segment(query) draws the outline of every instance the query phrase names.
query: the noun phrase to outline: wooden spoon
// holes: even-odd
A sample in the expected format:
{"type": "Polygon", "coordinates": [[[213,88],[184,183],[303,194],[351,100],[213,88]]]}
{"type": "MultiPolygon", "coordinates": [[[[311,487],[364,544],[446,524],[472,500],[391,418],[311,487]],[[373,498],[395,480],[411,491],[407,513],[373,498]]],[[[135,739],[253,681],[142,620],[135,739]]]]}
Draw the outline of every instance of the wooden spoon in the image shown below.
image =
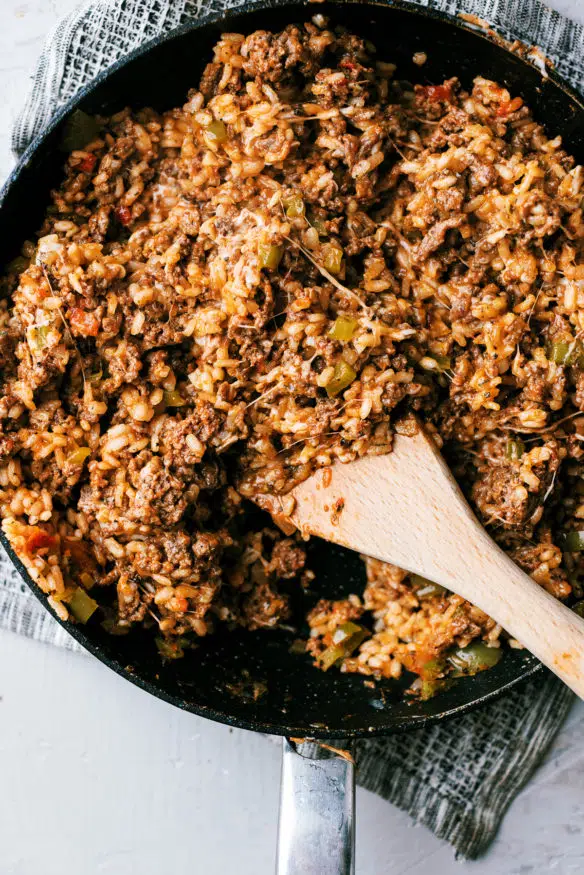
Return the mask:
{"type": "Polygon", "coordinates": [[[421,575],[458,594],[486,612],[584,699],[584,621],[525,574],[494,542],[476,519],[437,449],[421,428],[414,436],[396,435],[392,453],[381,456],[367,456],[348,464],[338,464],[316,473],[292,491],[296,503],[291,518],[299,529],[421,575]]]}

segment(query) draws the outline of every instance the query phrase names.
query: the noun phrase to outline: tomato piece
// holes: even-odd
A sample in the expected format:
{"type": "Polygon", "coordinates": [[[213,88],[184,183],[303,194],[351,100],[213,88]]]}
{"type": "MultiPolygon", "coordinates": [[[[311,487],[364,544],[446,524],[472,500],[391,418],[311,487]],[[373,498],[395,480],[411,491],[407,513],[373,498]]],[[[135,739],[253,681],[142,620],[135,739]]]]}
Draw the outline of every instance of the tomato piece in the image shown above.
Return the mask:
{"type": "Polygon", "coordinates": [[[505,117],[521,108],[523,104],[522,98],[516,97],[509,101],[504,101],[499,107],[496,112],[497,117],[505,117]]]}
{"type": "Polygon", "coordinates": [[[97,157],[93,154],[88,154],[83,158],[79,164],[79,169],[83,171],[88,173],[92,172],[97,162],[97,157]]]}
{"type": "Polygon", "coordinates": [[[403,663],[408,670],[424,678],[436,677],[437,672],[437,667],[439,664],[437,653],[434,649],[428,648],[424,648],[409,653],[403,658],[403,663]]]}
{"type": "Polygon", "coordinates": [[[127,206],[123,205],[117,208],[116,213],[118,220],[122,225],[126,226],[130,223],[132,218],[130,209],[127,206]]]}
{"type": "Polygon", "coordinates": [[[450,102],[452,101],[452,92],[449,85],[430,85],[428,86],[416,86],[416,91],[424,98],[432,102],[437,102],[441,101],[450,102]]]}
{"type": "Polygon", "coordinates": [[[187,612],[189,607],[187,598],[175,596],[173,600],[173,606],[175,611],[183,613],[187,612]]]}
{"type": "Polygon", "coordinates": [[[92,336],[96,337],[99,331],[100,323],[98,319],[93,312],[77,307],[73,307],[69,312],[69,322],[72,333],[83,337],[92,336]]]}
{"type": "Polygon", "coordinates": [[[31,553],[47,547],[51,548],[55,546],[57,542],[57,538],[39,527],[31,527],[32,531],[27,537],[26,542],[26,548],[31,553]]]}

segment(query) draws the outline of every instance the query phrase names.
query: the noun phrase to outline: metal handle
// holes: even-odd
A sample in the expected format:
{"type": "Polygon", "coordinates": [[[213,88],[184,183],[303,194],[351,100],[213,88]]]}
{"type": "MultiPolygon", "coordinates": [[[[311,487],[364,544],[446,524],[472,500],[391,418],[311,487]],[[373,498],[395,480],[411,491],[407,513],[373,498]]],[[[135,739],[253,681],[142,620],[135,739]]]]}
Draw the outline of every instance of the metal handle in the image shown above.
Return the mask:
{"type": "MultiPolygon", "coordinates": [[[[296,743],[284,738],[276,875],[354,875],[354,835],[355,769],[352,761],[310,743],[296,743]]],[[[340,742],[335,742],[336,747],[341,747],[340,742]]]]}

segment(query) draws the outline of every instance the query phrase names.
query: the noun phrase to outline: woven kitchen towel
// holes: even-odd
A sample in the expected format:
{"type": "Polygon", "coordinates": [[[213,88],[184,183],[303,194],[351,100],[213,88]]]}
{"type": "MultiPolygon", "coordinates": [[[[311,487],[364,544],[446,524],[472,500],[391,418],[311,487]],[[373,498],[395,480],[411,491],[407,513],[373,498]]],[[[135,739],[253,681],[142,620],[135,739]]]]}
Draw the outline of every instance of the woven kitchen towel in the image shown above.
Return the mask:
{"type": "MultiPolygon", "coordinates": [[[[554,678],[546,673],[486,708],[446,723],[399,737],[362,742],[359,754],[359,783],[409,812],[416,819],[453,844],[462,856],[474,858],[484,851],[492,839],[508,805],[533,772],[559,728],[572,702],[572,695],[554,678]]],[[[91,0],[60,22],[49,36],[34,75],[31,93],[14,129],[13,146],[18,155],[45,126],[55,110],[100,71],[139,44],[200,15],[219,12],[238,4],[236,0],[95,0],[91,0]]],[[[556,64],[558,70],[578,88],[584,87],[584,29],[533,0],[418,0],[420,4],[452,13],[463,12],[487,19],[502,35],[539,46],[556,64]]],[[[74,649],[79,646],[56,624],[29,593],[3,553],[0,559],[0,627],[74,649]]]]}

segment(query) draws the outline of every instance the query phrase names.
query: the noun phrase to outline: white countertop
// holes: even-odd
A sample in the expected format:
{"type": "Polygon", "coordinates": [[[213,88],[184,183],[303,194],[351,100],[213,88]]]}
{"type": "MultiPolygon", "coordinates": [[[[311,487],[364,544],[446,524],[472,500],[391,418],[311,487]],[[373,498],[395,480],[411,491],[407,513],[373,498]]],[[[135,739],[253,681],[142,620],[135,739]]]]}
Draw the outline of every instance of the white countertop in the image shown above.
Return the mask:
{"type": "MultiPolygon", "coordinates": [[[[272,875],[274,864],[280,764],[278,747],[250,732],[229,729],[176,710],[126,683],[92,658],[0,633],[0,875],[232,875],[272,875]]],[[[584,868],[584,705],[576,705],[538,775],[516,799],[488,856],[476,863],[455,863],[452,849],[375,795],[358,789],[357,875],[545,875],[581,875],[584,868]]],[[[0,0],[0,179],[4,179],[12,164],[9,145],[11,123],[28,88],[28,76],[45,36],[57,18],[75,6],[75,0],[0,0]]],[[[582,0],[549,0],[549,5],[584,21],[582,0]]]]}

